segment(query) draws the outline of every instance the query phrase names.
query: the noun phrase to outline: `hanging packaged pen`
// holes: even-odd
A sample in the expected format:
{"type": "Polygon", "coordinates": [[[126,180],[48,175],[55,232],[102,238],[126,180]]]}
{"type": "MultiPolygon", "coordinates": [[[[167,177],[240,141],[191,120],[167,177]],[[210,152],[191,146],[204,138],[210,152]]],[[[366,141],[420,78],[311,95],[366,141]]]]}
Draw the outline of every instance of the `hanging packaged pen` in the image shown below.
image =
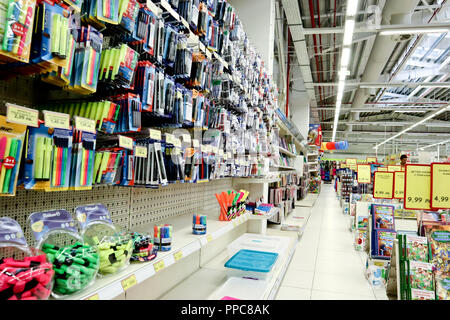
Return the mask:
{"type": "Polygon", "coordinates": [[[176,57],[177,45],[178,33],[174,26],[173,26],[169,24],[165,24],[164,44],[162,58],[163,56],[163,62],[166,66],[167,67],[172,68],[174,67],[175,57],[176,57]]]}
{"type": "Polygon", "coordinates": [[[186,36],[179,36],[178,40],[176,56],[174,71],[175,78],[181,81],[181,82],[185,82],[189,80],[191,74],[192,64],[192,53],[193,55],[192,49],[188,48],[187,40],[186,36]]]}
{"type": "Polygon", "coordinates": [[[28,218],[28,223],[36,240],[36,248],[45,252],[48,259],[53,265],[55,273],[55,280],[52,292],[52,296],[58,299],[67,297],[83,290],[92,285],[99,270],[99,257],[95,248],[85,243],[80,235],[77,231],[76,225],[70,213],[65,210],[54,210],[43,212],[34,212],[28,218]]]}
{"type": "Polygon", "coordinates": [[[159,115],[164,115],[165,106],[166,102],[165,101],[164,88],[165,76],[162,69],[157,68],[156,71],[155,84],[154,101],[153,108],[153,112],[159,115]]]}
{"type": "Polygon", "coordinates": [[[154,143],[154,151],[155,155],[156,165],[158,168],[158,180],[160,185],[167,185],[167,177],[165,168],[164,161],[163,151],[161,143],[154,143]]]}
{"type": "Polygon", "coordinates": [[[80,226],[82,237],[88,244],[96,248],[99,256],[99,273],[103,275],[116,273],[121,270],[127,267],[134,249],[133,245],[133,241],[130,235],[121,231],[112,221],[108,210],[103,204],[96,204],[77,207],[75,210],[78,222],[80,226]]]}
{"type": "Polygon", "coordinates": [[[23,175],[24,188],[26,189],[45,190],[50,187],[52,162],[53,160],[53,129],[47,127],[42,124],[38,128],[32,127],[29,128],[25,143],[26,143],[26,152],[24,162],[25,160],[23,175]]]}
{"type": "Polygon", "coordinates": [[[181,127],[183,123],[183,113],[184,115],[183,106],[184,108],[183,101],[183,86],[179,84],[176,84],[175,87],[174,102],[172,114],[172,125],[176,127],[181,127]]]}
{"type": "Polygon", "coordinates": [[[8,217],[0,217],[0,251],[3,253],[0,262],[0,300],[47,300],[51,293],[53,282],[54,273],[53,266],[47,259],[46,255],[41,251],[28,245],[23,233],[22,229],[18,222],[8,217]]]}
{"type": "Polygon", "coordinates": [[[119,23],[119,0],[99,0],[101,1],[96,1],[97,10],[96,15],[97,19],[103,22],[109,23],[115,25],[119,23]]]}
{"type": "Polygon", "coordinates": [[[142,109],[146,111],[153,111],[153,105],[155,86],[156,69],[154,65],[147,61],[139,61],[138,66],[136,73],[135,87],[134,92],[140,96],[142,104],[142,109]]]}
{"type": "Polygon", "coordinates": [[[105,149],[96,150],[94,168],[94,184],[110,185],[114,185],[120,183],[121,171],[120,167],[123,155],[123,150],[119,148],[109,148],[105,149]]]}
{"type": "Polygon", "coordinates": [[[72,159],[70,181],[70,189],[75,190],[83,190],[92,188],[93,176],[93,172],[95,157],[96,134],[91,133],[78,130],[75,129],[73,133],[72,159]]]}
{"type": "Polygon", "coordinates": [[[35,16],[35,12],[36,0],[10,0],[8,1],[4,1],[3,7],[0,11],[1,18],[0,37],[1,42],[0,55],[0,60],[7,62],[11,62],[17,60],[28,64],[31,50],[32,33],[35,16]]]}
{"type": "Polygon", "coordinates": [[[139,3],[135,0],[121,0],[120,3],[120,7],[119,16],[120,24],[128,33],[132,33],[136,25],[139,11],[139,3]]]}
{"type": "Polygon", "coordinates": [[[72,7],[76,12],[80,12],[81,11],[82,3],[83,5],[83,0],[62,0],[66,3],[72,7]]]}
{"type": "Polygon", "coordinates": [[[67,62],[66,60],[70,55],[68,46],[69,32],[69,22],[70,14],[69,7],[61,3],[61,4],[54,3],[52,5],[44,1],[37,6],[36,20],[38,27],[34,29],[31,54],[30,59],[34,64],[49,63],[56,65],[60,67],[65,67],[67,62]]]}
{"type": "Polygon", "coordinates": [[[151,20],[150,16],[150,12],[147,8],[142,5],[140,5],[140,10],[139,8],[135,26],[133,30],[132,37],[133,40],[139,41],[146,40],[147,36],[147,32],[149,31],[149,25],[151,20]]]}
{"type": "Polygon", "coordinates": [[[91,92],[95,92],[97,88],[99,66],[100,62],[102,47],[103,39],[103,35],[99,32],[90,26],[87,29],[85,34],[86,38],[84,42],[84,46],[82,49],[82,59],[81,68],[82,72],[81,79],[81,87],[91,92]]]}
{"type": "Polygon", "coordinates": [[[14,123],[8,123],[5,116],[0,116],[0,196],[14,196],[15,194],[22,154],[23,145],[27,126],[14,123]]]}
{"type": "Polygon", "coordinates": [[[70,170],[71,166],[72,154],[71,156],[72,148],[72,144],[73,134],[72,129],[69,130],[56,128],[55,127],[53,135],[53,151],[52,170],[50,184],[52,189],[67,190],[69,186],[70,170]]]}
{"type": "Polygon", "coordinates": [[[183,90],[183,120],[184,120],[183,124],[187,126],[192,126],[192,122],[193,117],[192,113],[193,103],[193,91],[185,88],[183,90]]]}

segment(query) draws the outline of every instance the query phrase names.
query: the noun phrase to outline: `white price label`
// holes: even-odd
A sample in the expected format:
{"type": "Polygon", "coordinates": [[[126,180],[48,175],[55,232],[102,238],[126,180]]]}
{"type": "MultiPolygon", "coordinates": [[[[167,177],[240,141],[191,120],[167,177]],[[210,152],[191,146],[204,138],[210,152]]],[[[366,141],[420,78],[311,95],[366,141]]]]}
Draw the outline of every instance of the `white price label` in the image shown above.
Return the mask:
{"type": "Polygon", "coordinates": [[[161,131],[153,129],[150,129],[150,138],[156,140],[161,140],[161,131]]]}
{"type": "Polygon", "coordinates": [[[133,150],[133,140],[132,138],[120,135],[119,136],[119,147],[125,148],[131,150],[133,150]]]}

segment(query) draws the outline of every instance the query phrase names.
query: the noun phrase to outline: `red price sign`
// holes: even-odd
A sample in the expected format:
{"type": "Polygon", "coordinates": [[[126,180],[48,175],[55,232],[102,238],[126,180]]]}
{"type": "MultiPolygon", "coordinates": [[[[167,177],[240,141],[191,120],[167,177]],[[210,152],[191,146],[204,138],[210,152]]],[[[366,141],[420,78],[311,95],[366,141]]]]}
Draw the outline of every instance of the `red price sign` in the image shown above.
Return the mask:
{"type": "Polygon", "coordinates": [[[6,157],[3,163],[3,164],[6,169],[10,169],[14,168],[14,167],[16,163],[16,161],[14,157],[10,156],[6,157]]]}

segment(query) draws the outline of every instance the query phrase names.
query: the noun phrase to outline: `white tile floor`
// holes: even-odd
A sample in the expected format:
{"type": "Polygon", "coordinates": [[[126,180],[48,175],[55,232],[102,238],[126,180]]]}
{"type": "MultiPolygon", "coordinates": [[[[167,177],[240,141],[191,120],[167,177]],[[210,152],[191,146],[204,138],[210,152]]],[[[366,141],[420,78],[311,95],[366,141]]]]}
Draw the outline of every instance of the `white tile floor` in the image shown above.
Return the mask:
{"type": "Polygon", "coordinates": [[[384,290],[373,289],[364,275],[365,255],[354,250],[352,234],[348,227],[348,217],[343,214],[332,185],[324,184],[320,195],[311,211],[304,233],[297,246],[296,251],[286,273],[276,298],[282,300],[366,300],[387,299],[384,290]]]}

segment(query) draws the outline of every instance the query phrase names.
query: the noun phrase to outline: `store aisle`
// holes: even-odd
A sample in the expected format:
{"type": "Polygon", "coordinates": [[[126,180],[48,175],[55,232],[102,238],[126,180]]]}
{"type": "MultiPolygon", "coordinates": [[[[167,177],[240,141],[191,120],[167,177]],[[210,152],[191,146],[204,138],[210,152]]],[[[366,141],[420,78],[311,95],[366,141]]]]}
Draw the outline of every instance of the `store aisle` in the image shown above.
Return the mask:
{"type": "Polygon", "coordinates": [[[348,217],[343,214],[332,185],[324,184],[320,195],[311,211],[304,233],[297,246],[298,246],[281,285],[276,299],[305,300],[326,300],[330,299],[343,300],[373,300],[384,297],[380,290],[374,290],[363,274],[365,259],[365,254],[354,251],[352,234],[348,227],[348,217]]]}

